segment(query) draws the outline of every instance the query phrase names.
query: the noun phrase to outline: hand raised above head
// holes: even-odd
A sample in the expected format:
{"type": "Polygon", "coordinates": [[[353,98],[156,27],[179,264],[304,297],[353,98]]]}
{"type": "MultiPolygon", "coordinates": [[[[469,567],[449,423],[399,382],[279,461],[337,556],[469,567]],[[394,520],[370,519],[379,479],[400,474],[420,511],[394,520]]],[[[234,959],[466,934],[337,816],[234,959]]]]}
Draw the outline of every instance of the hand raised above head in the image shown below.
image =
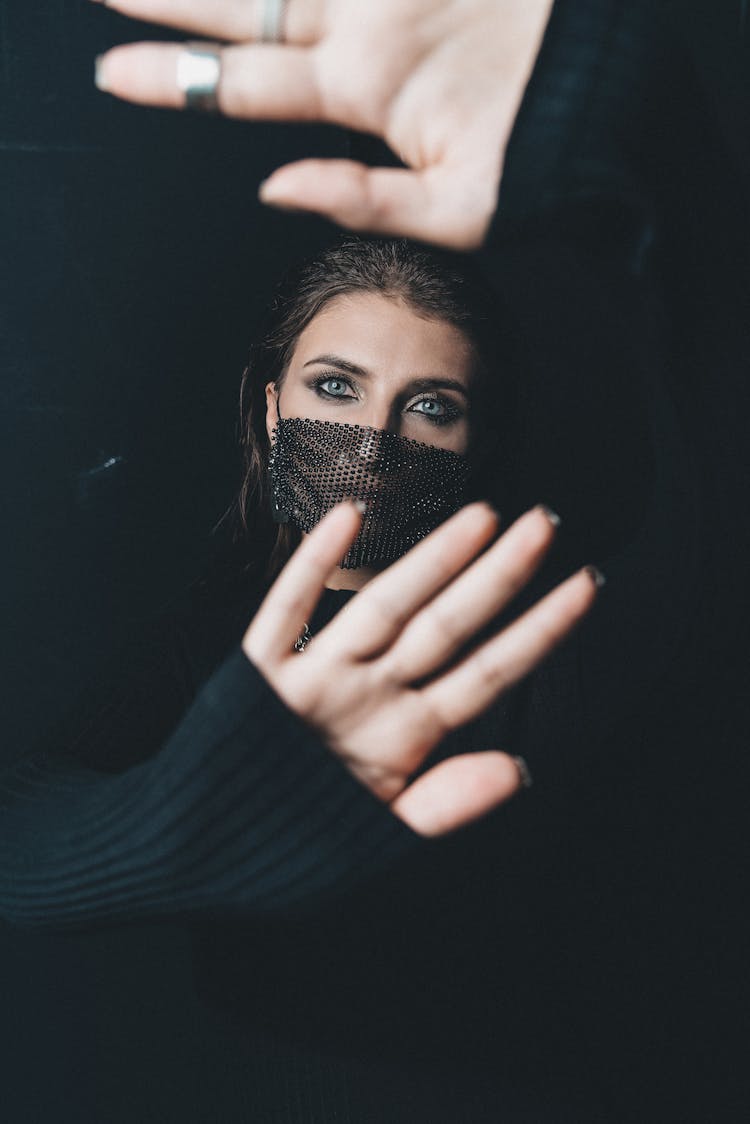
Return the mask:
{"type": "Polygon", "coordinates": [[[434,747],[450,732],[473,720],[552,651],[591,607],[596,595],[597,575],[588,570],[575,574],[496,635],[470,646],[535,573],[554,539],[555,523],[541,507],[530,511],[494,542],[498,527],[497,515],[484,503],[465,507],[394,564],[375,577],[299,655],[293,643],[320,598],[326,580],[358,532],[360,517],[354,505],[347,502],[331,511],[304,540],[271,589],[243,639],[243,649],[288,707],[315,729],[348,768],[416,832],[434,836],[468,823],[508,798],[522,785],[518,765],[507,753],[492,750],[453,757],[410,781],[434,747]]]}
{"type": "MultiPolygon", "coordinates": [[[[347,160],[304,160],[277,170],[262,187],[261,198],[272,205],[317,212],[350,229],[412,237],[459,249],[473,249],[482,243],[496,205],[506,146],[553,5],[551,0],[285,0],[212,0],[104,0],[107,6],[127,15],[224,43],[214,75],[216,106],[222,114],[250,120],[317,121],[337,124],[383,138],[407,168],[372,169],[347,160]],[[275,43],[262,41],[277,9],[283,16],[275,43]]],[[[185,83],[179,80],[186,45],[150,43],[117,47],[101,58],[97,72],[100,88],[133,102],[176,108],[186,107],[185,83]]]]}

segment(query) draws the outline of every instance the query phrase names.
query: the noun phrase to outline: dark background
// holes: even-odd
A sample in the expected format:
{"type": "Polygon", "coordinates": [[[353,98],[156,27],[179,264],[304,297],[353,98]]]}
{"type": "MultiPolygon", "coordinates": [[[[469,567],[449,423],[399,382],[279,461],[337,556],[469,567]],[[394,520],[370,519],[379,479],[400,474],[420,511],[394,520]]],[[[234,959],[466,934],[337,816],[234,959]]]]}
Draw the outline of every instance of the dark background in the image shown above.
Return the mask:
{"type": "MultiPolygon", "coordinates": [[[[2,690],[0,764],[10,763],[46,736],[100,666],[172,596],[196,576],[212,548],[211,532],[238,483],[235,432],[239,383],[248,344],[274,281],[289,262],[322,245],[332,232],[325,224],[259,208],[256,187],[273,168],[296,156],[344,152],[344,134],[323,128],[253,127],[125,106],[94,90],[94,57],[112,44],[159,33],[136,26],[86,0],[3,0],[0,9],[0,381],[2,690]]],[[[1,1118],[6,1122],[210,1119],[211,1092],[197,1082],[193,1062],[211,1048],[210,1015],[192,1006],[187,952],[178,929],[154,926],[79,936],[30,935],[5,929],[0,933],[1,1118]]],[[[216,1037],[217,1075],[226,1045],[216,1037]]]]}
{"type": "Polygon", "coordinates": [[[239,382],[247,348],[270,289],[289,261],[320,245],[330,233],[324,224],[262,210],[255,197],[261,179],[285,160],[312,153],[342,152],[345,138],[334,130],[255,127],[128,107],[94,91],[93,57],[107,46],[145,32],[88,2],[30,5],[13,0],[2,8],[2,100],[0,104],[0,200],[2,424],[4,545],[2,567],[4,654],[1,764],[11,761],[39,737],[96,664],[173,590],[182,587],[199,566],[212,527],[229,502],[238,475],[234,431],[239,382]]]}

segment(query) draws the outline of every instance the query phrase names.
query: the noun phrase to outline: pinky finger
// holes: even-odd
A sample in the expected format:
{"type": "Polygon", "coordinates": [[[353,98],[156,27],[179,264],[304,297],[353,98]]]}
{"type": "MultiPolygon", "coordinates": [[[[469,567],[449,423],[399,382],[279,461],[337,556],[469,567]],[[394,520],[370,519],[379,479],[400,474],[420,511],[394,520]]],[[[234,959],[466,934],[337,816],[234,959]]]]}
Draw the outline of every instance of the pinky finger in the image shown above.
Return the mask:
{"type": "Polygon", "coordinates": [[[485,815],[514,795],[522,785],[522,778],[517,764],[511,756],[498,750],[460,755],[441,762],[411,784],[391,803],[391,810],[414,831],[422,836],[431,837],[442,835],[461,827],[485,815]]]}

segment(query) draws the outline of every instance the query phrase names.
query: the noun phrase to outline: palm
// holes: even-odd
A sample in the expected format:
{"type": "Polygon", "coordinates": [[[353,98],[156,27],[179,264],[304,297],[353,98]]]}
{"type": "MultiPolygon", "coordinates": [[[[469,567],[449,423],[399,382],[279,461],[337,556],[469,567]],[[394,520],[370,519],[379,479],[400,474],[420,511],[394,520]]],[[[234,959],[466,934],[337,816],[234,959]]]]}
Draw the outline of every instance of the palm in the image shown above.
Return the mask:
{"type": "Polygon", "coordinates": [[[390,803],[407,787],[410,777],[429,753],[445,736],[447,728],[432,705],[410,686],[392,682],[377,668],[347,665],[341,660],[336,670],[337,692],[324,696],[317,690],[315,700],[296,690],[289,691],[289,700],[305,709],[307,722],[325,736],[332,751],[383,800],[390,803]]]}
{"type": "Polygon", "coordinates": [[[542,510],[529,513],[492,545],[498,518],[481,503],[464,509],[367,585],[311,643],[302,656],[293,650],[292,639],[319,599],[323,582],[356,534],[360,522],[352,504],[334,509],[306,538],[275,583],[246,634],[242,647],[284,702],[315,730],[351,771],[416,829],[432,835],[470,821],[513,793],[519,784],[518,772],[506,753],[492,750],[451,758],[412,780],[432,749],[452,730],[460,728],[487,709],[504,690],[530,671],[568,632],[593,603],[594,587],[589,574],[579,574],[559,587],[511,625],[465,653],[535,571],[554,538],[554,526],[542,510]]]}
{"type": "MultiPolygon", "coordinates": [[[[256,43],[262,6],[259,0],[147,0],[109,0],[109,5],[129,14],[214,39],[227,40],[219,102],[223,113],[248,119],[315,120],[335,123],[381,137],[401,159],[407,169],[368,169],[349,161],[304,161],[278,170],[265,185],[263,199],[278,205],[317,211],[351,228],[416,237],[464,249],[481,244],[495,206],[506,144],[551,6],[551,0],[377,0],[288,0],[285,43],[276,47],[256,43]]],[[[130,100],[179,108],[183,102],[174,80],[177,46],[134,46],[111,52],[107,62],[107,89],[130,100]]]]}

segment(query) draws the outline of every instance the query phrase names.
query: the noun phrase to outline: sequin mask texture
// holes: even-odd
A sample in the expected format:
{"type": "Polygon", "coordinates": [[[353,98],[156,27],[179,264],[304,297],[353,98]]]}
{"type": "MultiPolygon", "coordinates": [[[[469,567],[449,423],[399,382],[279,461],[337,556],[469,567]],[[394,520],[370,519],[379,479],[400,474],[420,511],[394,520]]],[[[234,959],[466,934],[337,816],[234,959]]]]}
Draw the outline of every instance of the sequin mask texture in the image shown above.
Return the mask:
{"type": "Polygon", "coordinates": [[[274,517],[280,522],[292,522],[301,532],[309,532],[333,506],[346,499],[360,500],[367,506],[360,532],[340,565],[346,569],[394,562],[462,506],[469,475],[468,459],[456,453],[371,427],[302,418],[279,418],[273,434],[269,469],[274,517]]]}

